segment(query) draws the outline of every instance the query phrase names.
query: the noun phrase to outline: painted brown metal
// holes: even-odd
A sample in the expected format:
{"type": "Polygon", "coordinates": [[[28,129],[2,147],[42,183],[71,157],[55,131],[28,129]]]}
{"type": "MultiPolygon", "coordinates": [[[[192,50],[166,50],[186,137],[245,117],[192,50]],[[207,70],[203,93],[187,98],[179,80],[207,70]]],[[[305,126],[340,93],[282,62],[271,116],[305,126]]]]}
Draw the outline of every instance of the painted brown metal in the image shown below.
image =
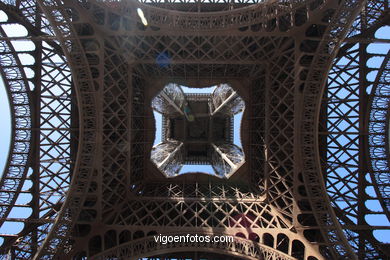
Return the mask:
{"type": "MultiPolygon", "coordinates": [[[[24,219],[14,219],[26,224],[21,233],[6,238],[2,246],[2,256],[17,259],[80,259],[84,257],[100,259],[119,257],[127,259],[185,252],[201,251],[251,259],[385,259],[389,254],[386,246],[375,239],[372,232],[378,228],[368,224],[364,217],[371,213],[365,206],[365,185],[372,185],[387,217],[389,200],[387,190],[388,162],[387,112],[377,104],[387,101],[388,75],[388,54],[380,68],[371,93],[365,92],[368,54],[365,49],[368,43],[377,41],[374,34],[377,28],[388,23],[388,1],[332,0],[254,1],[251,5],[244,1],[145,1],[88,1],[31,0],[25,1],[1,1],[1,7],[10,19],[5,24],[20,23],[30,32],[25,38],[36,43],[36,50],[29,52],[37,57],[31,67],[35,72],[33,91],[20,91],[13,95],[9,67],[23,72],[24,68],[17,60],[18,51],[5,48],[0,49],[2,74],[14,106],[24,92],[30,95],[25,105],[30,107],[31,115],[24,115],[32,123],[23,128],[33,136],[26,141],[31,149],[28,153],[29,160],[21,160],[20,169],[33,168],[30,177],[24,171],[14,177],[18,184],[11,188],[3,185],[12,175],[9,170],[4,173],[1,184],[2,190],[1,221],[10,221],[8,213],[16,204],[16,195],[26,192],[32,195],[32,201],[25,206],[32,208],[32,215],[24,219]],[[223,180],[210,176],[195,174],[166,179],[150,161],[154,132],[151,101],[169,81],[198,88],[227,81],[243,99],[246,107],[241,136],[246,162],[231,178],[223,180]],[[181,244],[168,247],[153,242],[153,234],[219,234],[236,236],[235,242],[228,245],[181,244]],[[137,14],[137,8],[141,8],[149,25],[144,25],[137,14]],[[22,191],[23,182],[32,181],[32,189],[22,191]],[[344,99],[337,90],[342,88],[349,93],[344,99]],[[372,184],[365,182],[366,173],[371,175],[372,184]],[[348,60],[347,66],[339,66],[340,59],[348,60]],[[9,65],[4,57],[11,57],[15,64],[9,65]],[[338,138],[348,139],[348,145],[338,142],[338,138]],[[338,201],[344,201],[349,205],[343,208],[338,201]],[[341,168],[347,172],[347,176],[341,175],[341,168]],[[340,125],[340,120],[349,126],[340,125]]],[[[12,38],[1,32],[1,46],[10,46],[12,38]]],[[[27,76],[22,74],[19,78],[27,84],[27,76]]]]}

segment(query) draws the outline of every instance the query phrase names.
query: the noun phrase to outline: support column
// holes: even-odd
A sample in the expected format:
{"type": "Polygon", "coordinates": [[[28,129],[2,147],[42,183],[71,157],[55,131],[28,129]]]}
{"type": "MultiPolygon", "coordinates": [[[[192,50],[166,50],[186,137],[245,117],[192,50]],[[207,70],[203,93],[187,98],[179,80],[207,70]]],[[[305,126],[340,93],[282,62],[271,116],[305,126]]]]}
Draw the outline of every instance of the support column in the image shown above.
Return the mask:
{"type": "Polygon", "coordinates": [[[159,170],[163,172],[170,177],[176,176],[179,172],[181,168],[183,163],[182,154],[183,143],[178,141],[169,140],[159,144],[152,149],[151,156],[152,161],[154,162],[159,170]]]}
{"type": "Polygon", "coordinates": [[[243,153],[241,149],[237,146],[233,144],[223,144],[215,145],[213,142],[211,145],[213,149],[212,158],[211,164],[217,174],[228,177],[232,174],[245,162],[243,153]]]}

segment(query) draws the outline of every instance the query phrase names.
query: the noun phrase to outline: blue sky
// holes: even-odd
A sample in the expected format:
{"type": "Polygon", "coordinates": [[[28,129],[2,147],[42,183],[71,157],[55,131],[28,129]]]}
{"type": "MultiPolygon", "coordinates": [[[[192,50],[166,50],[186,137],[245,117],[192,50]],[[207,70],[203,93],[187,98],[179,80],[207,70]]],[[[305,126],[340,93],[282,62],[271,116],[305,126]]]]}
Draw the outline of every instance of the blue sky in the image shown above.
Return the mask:
{"type": "MultiPolygon", "coordinates": [[[[10,117],[8,100],[3,83],[1,78],[0,83],[0,116],[2,124],[0,134],[0,171],[2,172],[8,156],[11,131],[10,122],[10,117]]],[[[390,45],[381,43],[379,44],[370,44],[367,50],[373,53],[386,53],[390,45]]],[[[20,223],[17,224],[13,223],[9,223],[0,228],[0,233],[14,233],[21,229],[20,223]]],[[[390,225],[389,222],[384,215],[377,215],[367,219],[370,224],[375,225],[379,223],[386,225],[390,225]]],[[[239,136],[240,131],[239,126],[240,118],[235,118],[234,131],[234,143],[240,143],[239,136]]],[[[381,29],[377,32],[376,36],[380,38],[388,38],[390,34],[390,27],[388,26],[381,29]]],[[[376,231],[378,237],[383,241],[390,242],[390,237],[389,230],[385,231],[376,231]]],[[[377,57],[373,57],[368,62],[368,66],[373,67],[379,67],[383,58],[377,57]]],[[[26,34],[23,28],[19,26],[17,29],[9,30],[17,33],[11,36],[16,36],[26,34]]],[[[371,209],[380,209],[380,205],[375,202],[369,202],[368,204],[371,209]]],[[[196,93],[204,93],[208,89],[191,89],[187,92],[196,93]]],[[[202,169],[200,166],[196,166],[196,170],[201,170],[206,172],[211,169],[206,166],[202,169]]],[[[192,170],[194,166],[184,166],[182,172],[194,170],[192,170]]],[[[372,81],[376,75],[374,71],[367,76],[372,81]]],[[[161,140],[161,132],[157,132],[156,135],[157,144],[159,139],[161,140]]],[[[161,116],[159,120],[157,117],[157,124],[161,124],[161,116]]],[[[14,214],[20,217],[22,213],[19,212],[14,214]]],[[[368,189],[368,193],[373,192],[368,189]]],[[[1,20],[1,12],[0,14],[0,22],[1,20]]]]}
{"type": "Polygon", "coordinates": [[[8,158],[8,154],[10,142],[11,132],[11,126],[10,111],[9,106],[8,97],[5,90],[3,81],[0,76],[0,115],[0,116],[2,124],[1,128],[0,137],[0,169],[2,174],[3,170],[3,169],[8,158]]]}
{"type": "MultiPolygon", "coordinates": [[[[214,170],[211,165],[190,165],[184,164],[179,173],[180,174],[188,173],[193,172],[201,172],[210,174],[214,175],[215,174],[214,170]]],[[[234,115],[234,120],[233,143],[241,147],[241,140],[240,136],[241,126],[241,121],[243,113],[242,112],[234,115]]],[[[155,145],[160,143],[162,138],[162,115],[154,110],[154,115],[156,126],[156,130],[154,144],[155,145]]],[[[184,93],[212,93],[217,86],[213,86],[201,88],[193,88],[182,86],[181,87],[184,93]]]]}

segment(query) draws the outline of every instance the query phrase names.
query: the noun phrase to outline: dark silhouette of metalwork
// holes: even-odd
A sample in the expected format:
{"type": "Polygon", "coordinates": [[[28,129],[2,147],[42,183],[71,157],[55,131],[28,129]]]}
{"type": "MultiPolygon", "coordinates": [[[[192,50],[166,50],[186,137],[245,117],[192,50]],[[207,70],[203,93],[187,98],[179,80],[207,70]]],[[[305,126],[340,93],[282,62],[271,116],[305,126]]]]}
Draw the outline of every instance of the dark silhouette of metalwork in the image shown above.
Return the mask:
{"type": "Polygon", "coordinates": [[[368,50],[371,44],[389,44],[389,39],[378,38],[375,33],[389,22],[389,2],[385,0],[251,0],[164,1],[32,0],[2,0],[0,6],[7,18],[0,26],[0,61],[2,77],[9,96],[12,119],[11,146],[7,164],[0,182],[0,223],[18,222],[25,225],[18,234],[2,234],[1,259],[136,259],[146,257],[206,259],[388,259],[389,247],[375,237],[375,230],[389,230],[387,225],[367,223],[369,216],[375,214],[389,219],[389,140],[389,53],[373,53],[368,50]],[[171,82],[196,88],[227,83],[232,89],[217,89],[209,104],[211,113],[235,114],[241,106],[229,101],[239,95],[246,104],[241,126],[242,154],[237,158],[227,155],[235,149],[228,135],[223,145],[211,145],[216,152],[205,157],[223,161],[217,168],[240,165],[235,171],[222,171],[229,179],[192,173],[169,178],[161,171],[177,173],[178,162],[185,156],[178,152],[188,139],[169,140],[172,129],[165,120],[164,128],[166,156],[153,147],[155,127],[152,110],[162,108],[159,113],[181,116],[190,122],[193,118],[185,102],[201,101],[203,97],[187,96],[172,85],[168,92],[160,92],[171,82]],[[230,243],[187,243],[163,244],[155,242],[153,236],[159,234],[182,235],[187,233],[202,235],[232,235],[236,239],[230,243]],[[13,24],[23,25],[28,33],[24,36],[10,36],[4,28],[13,24]],[[27,217],[15,218],[9,213],[14,209],[31,211],[27,217]],[[367,65],[372,57],[382,59],[378,69],[367,65]],[[367,201],[375,201],[379,206],[375,211],[368,206],[367,201]],[[28,53],[32,62],[26,63],[22,57],[28,53]],[[34,47],[16,48],[17,42],[34,47]]]}
{"type": "Polygon", "coordinates": [[[240,147],[233,143],[233,125],[234,115],[244,111],[245,104],[241,97],[227,84],[220,84],[216,86],[213,92],[208,94],[198,94],[184,93],[181,87],[176,84],[168,84],[157,96],[152,99],[152,106],[153,110],[163,114],[162,124],[163,140],[152,148],[151,159],[160,171],[168,177],[173,177],[179,175],[181,170],[184,165],[208,165],[212,166],[215,175],[224,178],[230,177],[245,161],[243,152],[240,147]]]}

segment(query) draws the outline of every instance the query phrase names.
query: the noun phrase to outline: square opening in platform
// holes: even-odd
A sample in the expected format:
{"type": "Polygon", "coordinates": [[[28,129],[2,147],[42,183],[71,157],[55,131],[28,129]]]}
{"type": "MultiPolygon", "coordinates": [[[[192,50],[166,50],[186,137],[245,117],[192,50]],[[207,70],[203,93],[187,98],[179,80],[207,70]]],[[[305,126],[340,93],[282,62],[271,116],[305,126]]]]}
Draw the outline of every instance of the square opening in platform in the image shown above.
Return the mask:
{"type": "Polygon", "coordinates": [[[155,116],[157,133],[161,133],[161,138],[157,136],[151,155],[151,159],[160,171],[170,178],[183,173],[192,172],[200,172],[223,177],[228,177],[237,170],[244,161],[244,154],[241,147],[236,144],[234,136],[239,136],[239,124],[234,124],[234,117],[244,111],[245,105],[241,97],[227,84],[221,84],[207,88],[191,88],[170,83],[151,101],[155,116]],[[208,167],[197,167],[201,165],[208,167]],[[209,169],[206,173],[204,169],[209,169]]]}

